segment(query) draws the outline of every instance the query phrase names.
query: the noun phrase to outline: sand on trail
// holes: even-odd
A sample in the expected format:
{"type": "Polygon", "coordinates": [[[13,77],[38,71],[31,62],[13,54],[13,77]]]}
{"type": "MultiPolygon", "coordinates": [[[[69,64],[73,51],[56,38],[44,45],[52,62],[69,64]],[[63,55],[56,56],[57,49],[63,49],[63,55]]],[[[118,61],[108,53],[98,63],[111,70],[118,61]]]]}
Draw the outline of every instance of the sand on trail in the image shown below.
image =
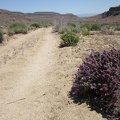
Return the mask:
{"type": "MultiPolygon", "coordinates": [[[[33,31],[25,35],[16,35],[9,40],[6,45],[0,46],[0,120],[103,120],[102,115],[97,113],[96,111],[91,111],[89,107],[85,103],[80,105],[74,103],[69,97],[69,92],[71,88],[73,81],[74,74],[77,69],[77,64],[74,64],[74,60],[68,59],[71,55],[72,47],[69,51],[65,50],[68,48],[59,48],[60,39],[58,33],[52,33],[52,27],[44,28],[33,31]],[[68,65],[70,65],[72,64],[71,68],[68,69],[68,65]],[[66,62],[69,63],[70,64],[66,64],[66,62]]],[[[77,61],[81,61],[81,58],[77,58],[76,57],[77,61]]]]}

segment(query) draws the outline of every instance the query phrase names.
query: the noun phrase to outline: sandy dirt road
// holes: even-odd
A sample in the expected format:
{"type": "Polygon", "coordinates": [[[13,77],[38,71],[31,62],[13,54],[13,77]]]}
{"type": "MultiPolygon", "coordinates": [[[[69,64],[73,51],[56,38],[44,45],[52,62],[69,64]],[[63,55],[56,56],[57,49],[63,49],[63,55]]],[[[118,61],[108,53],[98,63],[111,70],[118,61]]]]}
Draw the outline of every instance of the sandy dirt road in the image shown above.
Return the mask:
{"type": "Polygon", "coordinates": [[[66,56],[64,57],[63,55],[69,55],[70,51],[68,54],[62,54],[64,49],[60,50],[59,45],[60,40],[58,35],[52,32],[52,28],[43,28],[31,32],[26,35],[17,35],[10,39],[8,43],[4,46],[0,46],[0,120],[103,120],[102,116],[94,111],[90,111],[90,108],[85,104],[80,105],[74,104],[68,95],[72,84],[72,75],[77,67],[75,64],[73,69],[66,69],[67,64],[63,64],[65,60],[69,61],[66,56]]]}

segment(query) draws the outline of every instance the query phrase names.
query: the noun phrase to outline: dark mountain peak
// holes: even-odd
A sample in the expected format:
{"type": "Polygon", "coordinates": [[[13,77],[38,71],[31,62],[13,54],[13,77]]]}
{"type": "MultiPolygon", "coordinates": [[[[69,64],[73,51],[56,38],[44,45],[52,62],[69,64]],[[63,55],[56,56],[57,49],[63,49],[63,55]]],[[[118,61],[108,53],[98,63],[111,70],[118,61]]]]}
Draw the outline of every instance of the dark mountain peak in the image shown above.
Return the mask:
{"type": "Polygon", "coordinates": [[[102,15],[103,19],[104,17],[115,16],[120,15],[120,5],[116,7],[111,7],[109,10],[109,11],[103,13],[102,15]]]}

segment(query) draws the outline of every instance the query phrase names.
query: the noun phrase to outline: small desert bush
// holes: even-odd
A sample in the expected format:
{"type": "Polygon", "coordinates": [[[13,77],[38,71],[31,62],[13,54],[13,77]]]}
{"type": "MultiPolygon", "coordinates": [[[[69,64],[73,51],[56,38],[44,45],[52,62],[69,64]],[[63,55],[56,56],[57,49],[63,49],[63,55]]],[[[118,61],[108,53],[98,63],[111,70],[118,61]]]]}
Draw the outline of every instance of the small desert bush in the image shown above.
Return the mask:
{"type": "Polygon", "coordinates": [[[31,23],[31,27],[35,28],[39,28],[41,26],[37,23],[33,23],[32,25],[31,23]]]}
{"type": "Polygon", "coordinates": [[[108,28],[105,26],[101,28],[101,32],[102,34],[113,35],[115,33],[113,28],[108,28]]]}
{"type": "Polygon", "coordinates": [[[101,24],[101,28],[103,28],[110,29],[112,25],[108,24],[101,24]]]}
{"type": "Polygon", "coordinates": [[[115,27],[115,31],[120,31],[120,25],[116,26],[115,27]]]}
{"type": "Polygon", "coordinates": [[[11,36],[15,34],[15,33],[14,29],[8,29],[8,35],[11,36]]]}
{"type": "Polygon", "coordinates": [[[81,32],[90,31],[86,28],[88,27],[83,27],[82,29],[81,27],[81,32]]]}
{"type": "Polygon", "coordinates": [[[84,26],[81,30],[81,32],[83,36],[87,36],[90,35],[90,31],[85,27],[84,26]]]}
{"type": "Polygon", "coordinates": [[[13,23],[13,24],[9,26],[8,33],[10,35],[22,33],[22,34],[26,34],[28,30],[26,25],[22,23],[13,23]]]}
{"type": "Polygon", "coordinates": [[[84,36],[86,36],[90,35],[90,31],[86,31],[82,32],[83,37],[84,36]]]}
{"type": "Polygon", "coordinates": [[[4,32],[0,31],[0,43],[4,42],[3,41],[3,33],[4,32]]]}
{"type": "Polygon", "coordinates": [[[91,24],[91,30],[96,30],[94,31],[99,30],[100,30],[101,26],[98,24],[91,24]]]}
{"type": "Polygon", "coordinates": [[[76,24],[74,23],[67,23],[68,26],[73,27],[75,28],[76,26],[76,24]]]}
{"type": "Polygon", "coordinates": [[[74,46],[77,45],[77,44],[79,40],[79,36],[78,38],[75,34],[71,33],[66,33],[62,35],[61,34],[62,43],[61,41],[60,47],[74,46]]]}
{"type": "Polygon", "coordinates": [[[83,23],[80,25],[81,29],[83,28],[87,28],[89,32],[90,31],[93,30],[91,31],[96,30],[100,30],[101,26],[102,25],[95,23],[97,24],[89,23],[83,23]]]}
{"type": "Polygon", "coordinates": [[[39,26],[40,28],[47,27],[51,26],[52,25],[52,21],[49,19],[40,19],[38,20],[39,26]]]}
{"type": "Polygon", "coordinates": [[[82,29],[86,28],[89,32],[91,29],[91,24],[85,23],[81,23],[80,25],[81,29],[82,29]]]}
{"type": "Polygon", "coordinates": [[[60,26],[58,31],[60,31],[58,32],[62,34],[66,33],[71,32],[71,31],[70,27],[66,26],[61,26],[63,25],[60,26]]]}
{"type": "Polygon", "coordinates": [[[118,117],[119,119],[120,115],[120,50],[114,49],[112,49],[112,50],[100,52],[97,52],[93,51],[90,55],[90,56],[86,58],[83,62],[83,63],[79,68],[76,74],[75,82],[74,83],[72,87],[71,96],[72,94],[73,98],[82,98],[82,96],[84,96],[88,94],[88,96],[92,95],[92,102],[95,103],[96,103],[101,106],[105,109],[106,113],[112,117],[116,118],[118,117]]]}
{"type": "Polygon", "coordinates": [[[73,32],[76,33],[80,33],[81,31],[81,30],[80,26],[75,26],[77,27],[71,28],[72,33],[73,32]]]}

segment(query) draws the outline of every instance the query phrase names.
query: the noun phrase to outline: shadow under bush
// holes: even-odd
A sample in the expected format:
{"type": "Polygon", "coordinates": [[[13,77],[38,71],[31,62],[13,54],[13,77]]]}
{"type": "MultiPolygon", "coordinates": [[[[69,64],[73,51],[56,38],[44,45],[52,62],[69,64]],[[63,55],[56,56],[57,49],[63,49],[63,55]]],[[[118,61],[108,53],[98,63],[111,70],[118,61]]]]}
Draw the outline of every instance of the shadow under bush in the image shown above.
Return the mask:
{"type": "Polygon", "coordinates": [[[75,102],[77,102],[81,103],[85,102],[90,105],[91,109],[93,109],[100,113],[105,117],[109,118],[110,119],[114,119],[118,120],[120,117],[120,50],[114,49],[111,50],[102,52],[102,53],[97,52],[93,51],[90,55],[90,56],[86,58],[83,62],[83,65],[80,66],[76,74],[75,82],[74,83],[71,90],[70,95],[75,102]]]}
{"type": "Polygon", "coordinates": [[[0,43],[4,42],[3,41],[3,33],[4,32],[0,31],[0,43]]]}

